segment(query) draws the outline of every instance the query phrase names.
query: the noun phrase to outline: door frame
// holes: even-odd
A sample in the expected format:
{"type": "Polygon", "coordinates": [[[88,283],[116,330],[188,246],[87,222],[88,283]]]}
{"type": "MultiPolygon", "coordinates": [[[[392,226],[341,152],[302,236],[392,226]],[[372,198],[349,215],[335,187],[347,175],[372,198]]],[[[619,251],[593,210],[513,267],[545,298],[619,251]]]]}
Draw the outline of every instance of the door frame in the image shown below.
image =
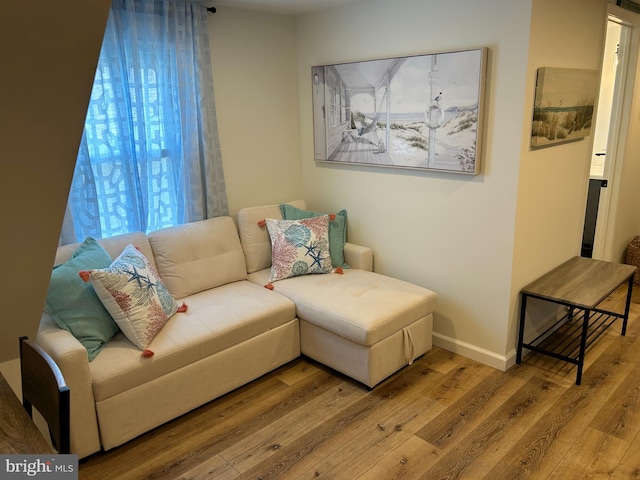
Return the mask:
{"type": "Polygon", "coordinates": [[[640,16],[614,5],[609,5],[609,13],[606,22],[613,21],[623,26],[620,42],[618,71],[616,75],[609,128],[603,178],[608,180],[608,187],[601,191],[595,234],[592,258],[615,261],[613,240],[620,180],[625,148],[629,127],[631,110],[635,85],[636,67],[639,52],[640,16]]]}

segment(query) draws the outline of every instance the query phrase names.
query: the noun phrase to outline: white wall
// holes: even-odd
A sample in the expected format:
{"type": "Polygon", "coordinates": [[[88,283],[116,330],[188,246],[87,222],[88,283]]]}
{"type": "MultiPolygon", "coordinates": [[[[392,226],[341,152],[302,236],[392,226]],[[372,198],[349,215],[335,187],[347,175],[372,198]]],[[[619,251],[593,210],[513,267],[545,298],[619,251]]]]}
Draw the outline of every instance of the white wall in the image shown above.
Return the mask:
{"type": "Polygon", "coordinates": [[[526,94],[524,98],[525,110],[522,122],[522,143],[518,184],[517,215],[515,238],[510,324],[507,340],[515,339],[519,289],[547,271],[572,257],[580,254],[590,167],[592,136],[579,141],[531,151],[529,145],[534,99],[536,69],[543,66],[591,69],[600,69],[606,29],[606,0],[535,0],[533,3],[526,94]]]}
{"type": "Polygon", "coordinates": [[[35,337],[45,298],[65,207],[82,131],[100,47],[111,1],[70,0],[65,2],[26,2],[22,0],[3,0],[0,4],[0,57],[2,61],[0,80],[0,169],[0,204],[2,223],[0,239],[0,262],[5,276],[0,293],[2,312],[0,316],[0,362],[16,358],[18,354],[18,337],[24,335],[35,337]]]}
{"type": "Polygon", "coordinates": [[[501,365],[514,342],[506,338],[509,316],[518,179],[527,83],[527,58],[531,1],[481,0],[454,2],[447,0],[399,0],[394,2],[374,1],[301,17],[298,21],[298,70],[299,76],[301,157],[305,197],[314,208],[331,211],[346,207],[349,215],[348,234],[351,241],[371,246],[374,250],[376,271],[411,281],[432,289],[439,294],[434,327],[435,343],[473,355],[477,354],[485,361],[501,365]],[[313,157],[310,66],[331,63],[473,48],[489,47],[489,52],[485,121],[485,141],[481,175],[475,176],[315,164],[313,157]]]}
{"type": "Polygon", "coordinates": [[[275,203],[302,198],[302,188],[299,157],[299,143],[295,21],[293,17],[261,13],[238,9],[220,7],[208,20],[218,124],[230,213],[235,214],[242,207],[275,203]]]}
{"type": "Polygon", "coordinates": [[[573,68],[600,69],[606,24],[606,1],[602,0],[535,0],[532,16],[527,79],[528,84],[524,100],[526,108],[522,122],[522,149],[520,157],[521,168],[519,182],[515,256],[517,263],[514,267],[514,277],[534,277],[523,280],[529,281],[580,251],[590,165],[592,136],[579,141],[531,151],[529,143],[536,73],[536,69],[544,66],[573,68]]]}

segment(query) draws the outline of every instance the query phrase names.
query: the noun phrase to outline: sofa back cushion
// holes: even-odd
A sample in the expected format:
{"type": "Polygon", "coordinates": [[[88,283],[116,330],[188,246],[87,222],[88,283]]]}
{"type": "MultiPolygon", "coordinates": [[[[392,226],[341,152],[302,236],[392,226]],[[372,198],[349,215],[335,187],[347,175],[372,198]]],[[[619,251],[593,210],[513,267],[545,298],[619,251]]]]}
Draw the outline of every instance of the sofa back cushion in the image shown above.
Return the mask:
{"type": "MultiPolygon", "coordinates": [[[[268,218],[282,220],[282,213],[279,205],[265,205],[267,206],[250,207],[242,209],[238,212],[238,229],[246,263],[247,273],[253,273],[262,270],[271,266],[272,255],[270,238],[266,226],[259,226],[257,223],[268,218]]],[[[301,209],[306,209],[306,203],[301,200],[297,200],[287,203],[301,209]]]]}
{"type": "Polygon", "coordinates": [[[218,217],[154,231],[148,235],[158,272],[170,293],[178,299],[225,284],[246,279],[247,275],[244,256],[234,221],[231,217],[218,217]]]}
{"type": "MultiPolygon", "coordinates": [[[[153,263],[152,250],[146,235],[141,232],[134,232],[108,238],[97,240],[100,245],[107,251],[112,260],[118,257],[127,245],[132,244],[137,248],[153,263]]],[[[73,253],[82,243],[75,243],[58,247],[55,258],[54,265],[58,265],[63,263],[70,259],[73,253]]]]}

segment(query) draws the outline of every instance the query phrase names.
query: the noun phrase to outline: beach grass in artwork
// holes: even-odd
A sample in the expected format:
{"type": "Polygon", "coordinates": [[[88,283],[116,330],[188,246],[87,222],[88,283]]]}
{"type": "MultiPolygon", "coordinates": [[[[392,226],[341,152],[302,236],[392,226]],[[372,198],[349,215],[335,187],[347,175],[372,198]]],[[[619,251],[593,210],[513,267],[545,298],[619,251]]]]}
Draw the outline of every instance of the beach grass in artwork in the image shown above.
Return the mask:
{"type": "Polygon", "coordinates": [[[544,147],[572,141],[579,140],[590,135],[592,126],[595,101],[597,94],[599,80],[597,70],[542,67],[538,69],[532,127],[531,142],[531,147],[544,147]]]}

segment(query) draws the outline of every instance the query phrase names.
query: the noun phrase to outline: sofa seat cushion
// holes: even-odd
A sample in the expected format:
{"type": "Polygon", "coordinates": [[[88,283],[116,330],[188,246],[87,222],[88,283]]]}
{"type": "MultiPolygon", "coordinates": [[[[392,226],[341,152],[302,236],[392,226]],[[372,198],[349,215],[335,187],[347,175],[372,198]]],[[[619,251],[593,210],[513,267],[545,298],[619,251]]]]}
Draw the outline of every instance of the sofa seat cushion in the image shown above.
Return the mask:
{"type": "MultiPolygon", "coordinates": [[[[312,275],[289,278],[273,284],[275,292],[285,295],[296,304],[297,314],[299,318],[363,346],[371,346],[433,312],[435,308],[437,296],[434,292],[420,286],[372,272],[356,269],[346,269],[343,274],[332,273],[323,275],[312,275]]],[[[266,284],[269,276],[269,268],[249,275],[249,280],[262,285],[266,284]]]]}
{"type": "Polygon", "coordinates": [[[90,365],[95,401],[101,401],[139,385],[202,359],[295,319],[295,305],[287,298],[246,280],[225,285],[184,298],[188,306],[188,312],[174,315],[154,339],[149,347],[155,354],[148,358],[142,357],[140,351],[120,333],[112,339],[90,365]]]}

